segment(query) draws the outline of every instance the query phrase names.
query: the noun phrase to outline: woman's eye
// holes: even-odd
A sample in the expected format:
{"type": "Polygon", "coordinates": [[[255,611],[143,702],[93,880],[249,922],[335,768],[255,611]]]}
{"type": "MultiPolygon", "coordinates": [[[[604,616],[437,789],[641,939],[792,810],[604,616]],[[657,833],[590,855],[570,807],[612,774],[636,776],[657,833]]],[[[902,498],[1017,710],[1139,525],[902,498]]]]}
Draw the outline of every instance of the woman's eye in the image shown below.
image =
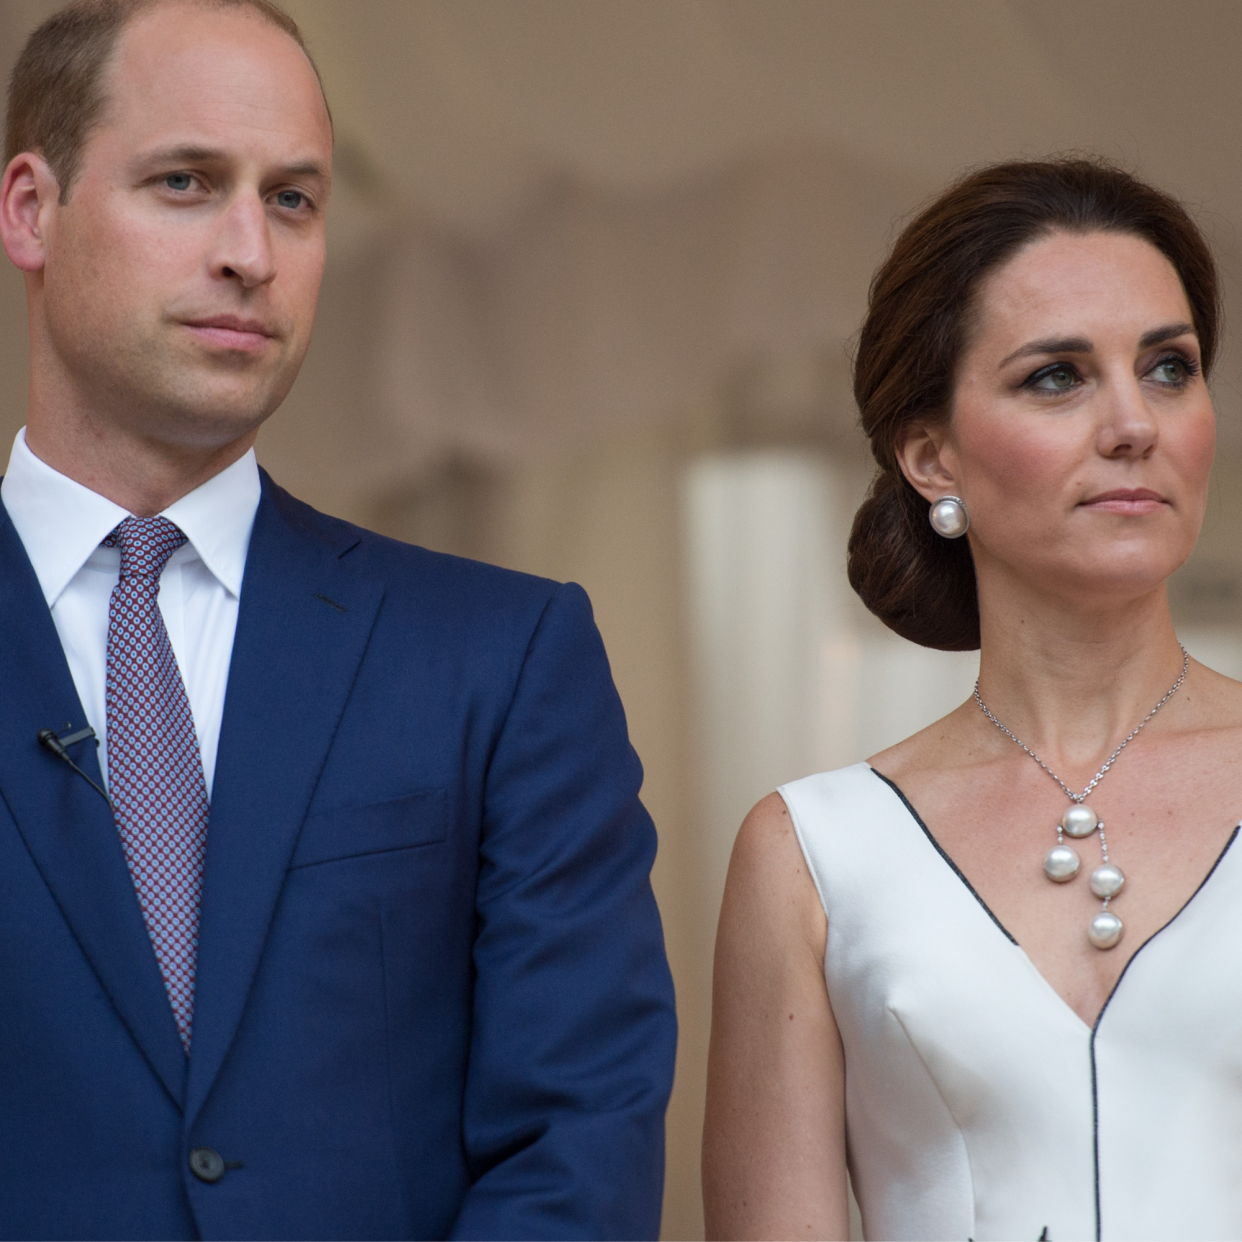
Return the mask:
{"type": "Polygon", "coordinates": [[[191,174],[181,172],[170,174],[164,178],[165,185],[169,188],[175,191],[182,192],[187,191],[192,188],[194,179],[191,174]]]}
{"type": "Polygon", "coordinates": [[[292,190],[287,190],[277,193],[276,200],[278,206],[285,209],[294,210],[302,206],[305,200],[305,196],[301,192],[292,190]]]}
{"type": "Polygon", "coordinates": [[[1073,388],[1078,382],[1078,375],[1070,366],[1055,366],[1036,375],[1030,383],[1033,388],[1045,391],[1062,392],[1073,388]]]}
{"type": "Polygon", "coordinates": [[[1149,374],[1160,383],[1179,386],[1185,383],[1189,376],[1191,370],[1183,359],[1172,357],[1160,360],[1149,374]]]}

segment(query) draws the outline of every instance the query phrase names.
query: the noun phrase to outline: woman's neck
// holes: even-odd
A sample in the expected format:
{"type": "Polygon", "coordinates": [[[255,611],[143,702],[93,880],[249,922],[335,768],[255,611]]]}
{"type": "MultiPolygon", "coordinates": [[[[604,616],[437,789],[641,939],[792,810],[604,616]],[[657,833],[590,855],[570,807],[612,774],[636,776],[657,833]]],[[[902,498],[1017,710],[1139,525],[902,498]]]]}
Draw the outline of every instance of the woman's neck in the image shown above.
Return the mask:
{"type": "Polygon", "coordinates": [[[1175,682],[1183,663],[1163,584],[1145,597],[1087,607],[1037,591],[990,592],[980,584],[981,639],[980,694],[994,714],[1031,748],[1073,770],[1098,767],[1123,737],[1140,722],[1175,682]]]}

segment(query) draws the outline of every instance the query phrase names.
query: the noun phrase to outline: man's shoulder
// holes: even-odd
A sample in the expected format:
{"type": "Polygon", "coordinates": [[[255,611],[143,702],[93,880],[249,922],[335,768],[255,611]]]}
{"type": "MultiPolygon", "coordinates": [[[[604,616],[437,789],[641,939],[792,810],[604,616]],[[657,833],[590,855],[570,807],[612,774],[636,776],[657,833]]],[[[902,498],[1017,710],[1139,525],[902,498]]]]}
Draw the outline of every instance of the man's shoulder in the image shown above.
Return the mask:
{"type": "Polygon", "coordinates": [[[407,543],[319,511],[285,491],[264,476],[264,497],[290,526],[310,536],[335,553],[349,569],[380,582],[393,602],[408,600],[425,610],[429,604],[442,610],[496,620],[504,615],[540,613],[557,593],[585,597],[580,588],[511,569],[407,543]]]}

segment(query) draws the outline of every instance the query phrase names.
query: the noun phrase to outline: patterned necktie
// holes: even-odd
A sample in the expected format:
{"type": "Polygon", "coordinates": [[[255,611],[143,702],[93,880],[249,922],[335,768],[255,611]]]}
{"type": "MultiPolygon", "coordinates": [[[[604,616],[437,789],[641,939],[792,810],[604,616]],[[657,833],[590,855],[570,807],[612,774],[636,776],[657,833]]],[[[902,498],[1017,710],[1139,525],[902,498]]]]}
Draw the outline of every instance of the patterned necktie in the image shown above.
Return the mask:
{"type": "Polygon", "coordinates": [[[199,912],[209,805],[195,727],[185,689],[158,604],[161,574],[170,555],[188,540],[168,518],[127,518],[103,542],[120,547],[120,577],[110,599],[106,688],[108,785],[122,845],[185,1051],[190,1052],[199,912]]]}

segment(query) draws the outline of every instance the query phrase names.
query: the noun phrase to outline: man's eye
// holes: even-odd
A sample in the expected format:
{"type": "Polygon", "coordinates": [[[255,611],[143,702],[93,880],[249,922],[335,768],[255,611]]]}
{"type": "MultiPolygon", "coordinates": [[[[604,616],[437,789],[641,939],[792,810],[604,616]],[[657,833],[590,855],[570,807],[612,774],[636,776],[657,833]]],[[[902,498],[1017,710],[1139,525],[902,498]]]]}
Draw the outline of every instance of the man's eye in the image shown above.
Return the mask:
{"type": "Polygon", "coordinates": [[[292,190],[286,190],[278,193],[276,199],[277,205],[284,209],[295,210],[304,204],[305,197],[301,192],[292,190]]]}
{"type": "Polygon", "coordinates": [[[193,177],[187,173],[180,172],[171,174],[164,178],[165,185],[172,190],[180,192],[188,191],[193,185],[193,177]]]}
{"type": "Polygon", "coordinates": [[[1055,366],[1035,375],[1030,382],[1032,387],[1045,391],[1052,391],[1056,392],[1065,391],[1075,386],[1078,381],[1078,376],[1072,368],[1067,366],[1055,366]]]}

